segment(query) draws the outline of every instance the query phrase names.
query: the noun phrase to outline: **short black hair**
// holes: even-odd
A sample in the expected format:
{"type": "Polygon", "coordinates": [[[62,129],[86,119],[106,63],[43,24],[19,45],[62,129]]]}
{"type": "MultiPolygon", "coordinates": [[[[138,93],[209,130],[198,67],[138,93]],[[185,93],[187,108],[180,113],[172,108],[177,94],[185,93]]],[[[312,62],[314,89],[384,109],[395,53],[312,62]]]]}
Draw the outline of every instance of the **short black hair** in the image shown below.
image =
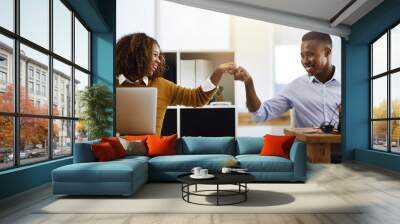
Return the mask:
{"type": "Polygon", "coordinates": [[[313,31],[303,34],[302,41],[315,40],[320,41],[326,44],[331,48],[332,48],[332,40],[329,34],[313,31]]]}

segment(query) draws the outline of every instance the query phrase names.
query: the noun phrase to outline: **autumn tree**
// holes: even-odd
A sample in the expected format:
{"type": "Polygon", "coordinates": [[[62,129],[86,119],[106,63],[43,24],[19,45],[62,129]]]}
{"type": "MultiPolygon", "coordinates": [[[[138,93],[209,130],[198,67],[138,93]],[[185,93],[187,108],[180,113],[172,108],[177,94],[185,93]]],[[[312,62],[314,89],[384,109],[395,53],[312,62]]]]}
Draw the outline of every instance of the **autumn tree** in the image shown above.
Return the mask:
{"type": "MultiPolygon", "coordinates": [[[[48,137],[48,118],[43,118],[21,117],[20,120],[20,149],[24,149],[26,145],[32,145],[40,144],[44,145],[47,141],[48,137]]],[[[35,114],[46,115],[48,110],[47,104],[35,105],[29,98],[29,96],[24,87],[20,87],[20,107],[21,113],[26,114],[35,114]]],[[[12,148],[13,144],[13,117],[9,116],[0,116],[0,124],[2,128],[0,130],[0,146],[6,148],[12,148]]],[[[6,87],[6,92],[0,94],[0,111],[7,112],[13,112],[14,102],[13,92],[14,92],[12,83],[6,87]]],[[[59,135],[59,128],[55,125],[53,128],[53,139],[59,135]]],[[[59,113],[56,109],[55,113],[59,113]]]]}
{"type": "MultiPolygon", "coordinates": [[[[385,121],[376,121],[373,125],[373,129],[374,137],[382,138],[387,136],[387,122],[385,121]]],[[[378,106],[374,107],[373,108],[373,118],[388,118],[387,106],[387,102],[388,101],[384,100],[380,102],[378,106]]],[[[400,122],[395,120],[393,120],[391,124],[392,141],[398,141],[400,137],[400,122]]],[[[391,103],[391,117],[394,118],[399,118],[400,116],[400,101],[397,99],[393,99],[391,103]]]]}

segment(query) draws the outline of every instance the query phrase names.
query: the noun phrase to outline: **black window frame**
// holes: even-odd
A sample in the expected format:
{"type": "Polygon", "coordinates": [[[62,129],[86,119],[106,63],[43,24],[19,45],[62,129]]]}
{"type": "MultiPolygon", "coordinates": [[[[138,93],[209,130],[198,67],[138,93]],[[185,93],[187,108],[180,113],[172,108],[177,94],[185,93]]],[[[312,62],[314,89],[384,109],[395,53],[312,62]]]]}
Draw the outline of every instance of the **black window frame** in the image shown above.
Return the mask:
{"type": "MultiPolygon", "coordinates": [[[[12,69],[14,81],[14,91],[13,96],[14,108],[13,112],[6,112],[0,111],[0,116],[11,117],[13,121],[13,166],[0,168],[0,172],[17,168],[73,156],[75,139],[75,130],[76,122],[80,118],[75,116],[75,108],[72,107],[70,116],[59,116],[53,115],[53,58],[71,67],[71,91],[72,95],[71,104],[75,105],[75,69],[76,69],[88,75],[89,79],[88,86],[92,85],[92,66],[91,56],[92,42],[91,44],[92,31],[80,16],[72,8],[65,0],[59,0],[71,13],[71,58],[67,59],[53,51],[53,0],[48,0],[49,6],[49,38],[48,49],[39,45],[20,35],[20,0],[13,0],[14,19],[14,30],[12,31],[0,26],[0,35],[9,38],[13,41],[13,62],[12,69]],[[48,56],[48,84],[46,85],[48,93],[48,111],[46,115],[20,113],[20,45],[22,44],[48,56]],[[47,138],[48,144],[48,158],[36,162],[21,164],[20,157],[20,118],[42,118],[47,119],[48,127],[48,134],[47,138]],[[54,157],[53,136],[53,122],[57,120],[71,122],[71,154],[54,157]],[[88,32],[88,70],[75,63],[75,18],[81,23],[88,32]]],[[[34,80],[36,79],[34,69],[34,80]]],[[[27,73],[27,79],[29,79],[29,74],[27,73]]]]}
{"type": "Polygon", "coordinates": [[[400,67],[395,68],[391,68],[391,31],[398,26],[400,26],[400,21],[398,21],[392,25],[379,35],[373,40],[369,44],[369,111],[369,126],[370,124],[369,133],[369,150],[384,152],[394,154],[400,154],[400,152],[393,152],[392,148],[391,121],[400,121],[400,117],[392,117],[391,104],[392,104],[391,93],[391,82],[392,76],[399,72],[400,72],[400,67]],[[386,77],[387,95],[387,109],[386,118],[373,118],[373,81],[377,79],[382,77],[386,77]],[[373,72],[373,44],[386,34],[387,36],[387,60],[386,71],[382,73],[374,75],[373,72]],[[373,123],[377,121],[387,121],[386,127],[387,125],[386,151],[381,150],[374,148],[373,123]]]}

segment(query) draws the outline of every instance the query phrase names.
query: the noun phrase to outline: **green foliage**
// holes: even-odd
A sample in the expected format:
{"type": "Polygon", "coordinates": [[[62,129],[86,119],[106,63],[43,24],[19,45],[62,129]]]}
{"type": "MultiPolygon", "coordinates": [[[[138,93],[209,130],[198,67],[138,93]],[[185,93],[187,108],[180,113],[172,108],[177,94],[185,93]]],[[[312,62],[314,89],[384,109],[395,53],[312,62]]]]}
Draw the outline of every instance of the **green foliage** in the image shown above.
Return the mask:
{"type": "Polygon", "coordinates": [[[83,91],[79,93],[80,101],[79,105],[82,109],[82,118],[85,122],[88,128],[89,136],[89,140],[91,140],[103,137],[109,136],[109,133],[106,131],[112,126],[112,118],[113,96],[111,91],[104,85],[96,84],[89,87],[86,87],[83,91]]]}

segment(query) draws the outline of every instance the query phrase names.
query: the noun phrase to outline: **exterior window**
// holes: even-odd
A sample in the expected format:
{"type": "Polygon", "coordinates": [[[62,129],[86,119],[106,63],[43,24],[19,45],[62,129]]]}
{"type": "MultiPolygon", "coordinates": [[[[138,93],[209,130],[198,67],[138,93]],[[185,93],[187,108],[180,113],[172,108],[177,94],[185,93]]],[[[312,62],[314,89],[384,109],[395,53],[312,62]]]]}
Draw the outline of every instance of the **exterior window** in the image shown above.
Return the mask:
{"type": "Polygon", "coordinates": [[[7,66],[7,57],[2,55],[0,55],[0,67],[2,67],[6,68],[7,66]]]}
{"type": "Polygon", "coordinates": [[[46,86],[42,86],[42,96],[44,96],[45,98],[46,94],[46,86]]]}
{"type": "Polygon", "coordinates": [[[1,54],[0,55],[0,91],[5,91],[5,90],[7,83],[7,57],[5,55],[1,54]]]}
{"type": "Polygon", "coordinates": [[[36,84],[36,95],[40,95],[40,84],[36,84]]]}
{"type": "Polygon", "coordinates": [[[0,72],[0,84],[2,85],[6,85],[7,83],[7,74],[5,72],[1,71],[0,72]]]}
{"type": "Polygon", "coordinates": [[[40,81],[40,70],[36,70],[36,80],[39,81],[40,81]]]}
{"type": "Polygon", "coordinates": [[[371,76],[370,80],[371,84],[371,117],[371,147],[373,150],[377,150],[394,153],[400,153],[400,93],[397,88],[400,84],[400,25],[397,25],[378,38],[370,45],[371,57],[371,76]]]}
{"type": "Polygon", "coordinates": [[[28,84],[28,90],[29,94],[33,94],[34,92],[34,86],[33,82],[29,81],[28,84]]]}
{"type": "Polygon", "coordinates": [[[73,107],[80,98],[76,95],[83,86],[88,86],[91,74],[90,67],[90,39],[91,33],[84,22],[80,20],[67,1],[59,0],[0,0],[0,102],[0,125],[0,171],[19,167],[24,165],[43,162],[52,159],[72,155],[74,143],[79,135],[79,140],[87,140],[86,124],[79,122],[79,114],[73,114],[73,107]],[[74,91],[73,84],[80,89],[74,91]],[[15,83],[14,76],[20,81],[15,83]],[[19,61],[15,62],[14,58],[18,57],[19,61]],[[14,43],[19,43],[17,49],[14,43]],[[19,83],[18,89],[14,84],[19,83]],[[15,9],[20,12],[14,14],[15,9]],[[17,64],[19,69],[14,69],[17,64]],[[17,113],[14,108],[19,108],[17,113]],[[19,21],[16,25],[13,21],[19,21]],[[17,88],[18,94],[14,93],[17,88]],[[14,96],[19,96],[16,100],[14,96]],[[15,134],[14,129],[18,130],[15,134]],[[17,75],[14,70],[18,71],[17,75]],[[75,78],[74,74],[78,74],[75,78]]]}
{"type": "Polygon", "coordinates": [[[46,82],[46,74],[44,73],[43,72],[41,76],[42,78],[42,82],[46,82]]]}
{"type": "Polygon", "coordinates": [[[34,78],[34,72],[33,67],[29,66],[29,68],[28,75],[30,80],[33,80],[34,78]]]}

